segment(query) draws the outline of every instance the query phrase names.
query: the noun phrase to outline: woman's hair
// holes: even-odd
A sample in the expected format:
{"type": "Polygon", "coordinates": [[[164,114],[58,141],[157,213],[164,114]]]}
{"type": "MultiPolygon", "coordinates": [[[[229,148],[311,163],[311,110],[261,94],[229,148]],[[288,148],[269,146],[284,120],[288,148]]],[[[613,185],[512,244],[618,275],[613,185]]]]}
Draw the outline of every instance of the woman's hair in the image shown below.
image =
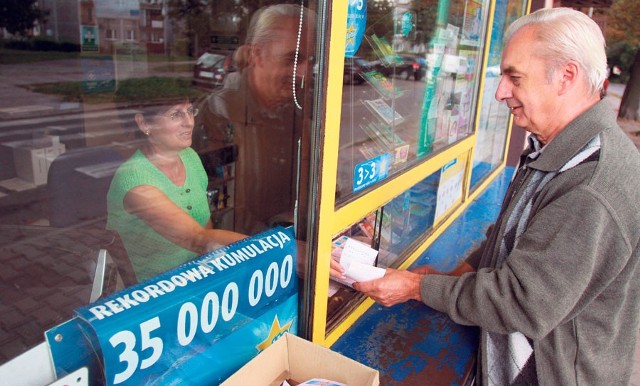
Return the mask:
{"type": "Polygon", "coordinates": [[[542,9],[522,17],[510,25],[506,32],[504,41],[506,45],[518,30],[527,26],[534,28],[534,35],[537,42],[541,43],[537,48],[537,55],[543,58],[548,64],[548,78],[550,79],[554,70],[572,60],[578,63],[585,73],[590,89],[591,94],[599,93],[607,76],[607,62],[605,50],[605,40],[599,26],[586,14],[569,8],[551,8],[549,9],[542,9]]]}
{"type": "MultiPolygon", "coordinates": [[[[235,64],[239,69],[243,69],[250,63],[251,49],[251,45],[263,45],[271,42],[274,38],[273,31],[281,26],[283,18],[295,18],[295,20],[299,20],[301,13],[301,6],[296,4],[276,4],[261,8],[254,13],[250,21],[244,45],[240,46],[234,54],[233,59],[235,64]]],[[[305,25],[309,25],[309,23],[315,23],[315,12],[305,7],[303,11],[303,16],[305,25]]]]}

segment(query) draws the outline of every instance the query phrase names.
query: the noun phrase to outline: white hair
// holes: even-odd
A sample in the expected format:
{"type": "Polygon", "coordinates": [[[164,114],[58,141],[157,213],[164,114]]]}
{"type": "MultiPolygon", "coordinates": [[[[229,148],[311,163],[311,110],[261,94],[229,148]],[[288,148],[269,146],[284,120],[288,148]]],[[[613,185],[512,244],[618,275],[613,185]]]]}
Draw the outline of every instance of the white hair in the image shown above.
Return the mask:
{"type": "MultiPolygon", "coordinates": [[[[233,58],[237,67],[241,70],[248,66],[251,60],[252,50],[251,45],[265,45],[277,39],[272,31],[282,27],[283,19],[299,20],[301,13],[301,5],[291,4],[276,4],[270,6],[264,7],[255,12],[252,17],[248,29],[245,44],[239,47],[234,54],[233,58]]],[[[303,6],[302,12],[303,20],[305,25],[314,26],[316,21],[316,12],[303,6]]]]}
{"type": "MultiPolygon", "coordinates": [[[[292,18],[299,19],[301,12],[301,5],[293,4],[277,4],[262,8],[255,12],[250,22],[245,43],[259,44],[271,41],[273,37],[272,31],[280,27],[282,18],[292,18]]],[[[315,13],[305,7],[303,14],[306,19],[304,24],[315,23],[315,13]]]]}
{"type": "Polygon", "coordinates": [[[505,44],[507,44],[516,32],[526,26],[533,27],[536,41],[540,43],[537,55],[545,59],[550,66],[547,74],[551,74],[553,70],[565,64],[570,60],[576,61],[584,71],[586,79],[589,85],[589,90],[592,95],[600,92],[607,76],[607,62],[605,50],[605,40],[600,28],[592,19],[582,12],[567,8],[548,8],[539,10],[518,19],[510,25],[505,34],[505,44]]]}

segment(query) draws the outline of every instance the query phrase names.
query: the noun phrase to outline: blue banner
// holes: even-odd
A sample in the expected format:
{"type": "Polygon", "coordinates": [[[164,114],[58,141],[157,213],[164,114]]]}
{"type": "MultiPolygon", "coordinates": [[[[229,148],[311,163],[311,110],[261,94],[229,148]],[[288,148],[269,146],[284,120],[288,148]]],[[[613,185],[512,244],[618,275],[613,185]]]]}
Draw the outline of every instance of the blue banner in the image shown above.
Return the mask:
{"type": "Polygon", "coordinates": [[[274,341],[285,332],[297,333],[297,302],[296,245],[291,229],[277,228],[200,257],[171,271],[129,288],[77,310],[78,322],[87,338],[87,345],[93,347],[104,369],[104,381],[106,385],[176,384],[185,385],[217,384],[221,382],[274,341]]]}
{"type": "Polygon", "coordinates": [[[354,56],[360,47],[366,29],[367,13],[367,5],[366,0],[349,0],[348,4],[347,23],[346,45],[345,48],[345,57],[350,58],[354,56]]]}

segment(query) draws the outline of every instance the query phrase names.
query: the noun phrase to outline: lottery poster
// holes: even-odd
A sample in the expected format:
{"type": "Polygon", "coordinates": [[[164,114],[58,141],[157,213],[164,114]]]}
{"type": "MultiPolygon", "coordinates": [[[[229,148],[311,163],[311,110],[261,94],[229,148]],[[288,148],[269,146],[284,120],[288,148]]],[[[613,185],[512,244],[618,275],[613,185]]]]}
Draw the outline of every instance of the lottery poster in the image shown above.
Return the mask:
{"type": "Polygon", "coordinates": [[[57,377],[61,377],[82,367],[89,368],[91,384],[120,385],[172,384],[189,385],[219,384],[286,332],[297,334],[297,307],[296,245],[292,230],[279,227],[200,257],[175,269],[128,288],[76,310],[76,318],[46,333],[57,377]]]}

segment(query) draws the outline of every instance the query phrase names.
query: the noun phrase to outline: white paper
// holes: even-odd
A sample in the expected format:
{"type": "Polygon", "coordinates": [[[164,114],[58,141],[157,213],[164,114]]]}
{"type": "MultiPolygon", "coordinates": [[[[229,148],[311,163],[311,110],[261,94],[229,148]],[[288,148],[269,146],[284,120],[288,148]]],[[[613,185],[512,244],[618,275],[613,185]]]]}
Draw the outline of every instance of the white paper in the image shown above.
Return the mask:
{"type": "Polygon", "coordinates": [[[383,277],[385,273],[385,269],[374,266],[378,251],[358,241],[349,238],[344,244],[340,257],[340,263],[345,270],[344,274],[347,279],[331,278],[340,283],[351,287],[354,282],[369,281],[383,277]]]}
{"type": "Polygon", "coordinates": [[[385,273],[385,269],[382,268],[364,264],[357,262],[352,262],[347,270],[346,269],[345,276],[351,280],[351,284],[354,282],[361,282],[368,281],[376,279],[383,277],[385,273]]]}
{"type": "Polygon", "coordinates": [[[349,238],[344,245],[340,258],[340,264],[346,269],[354,261],[370,265],[374,265],[378,251],[370,247],[365,244],[349,238]]]}

